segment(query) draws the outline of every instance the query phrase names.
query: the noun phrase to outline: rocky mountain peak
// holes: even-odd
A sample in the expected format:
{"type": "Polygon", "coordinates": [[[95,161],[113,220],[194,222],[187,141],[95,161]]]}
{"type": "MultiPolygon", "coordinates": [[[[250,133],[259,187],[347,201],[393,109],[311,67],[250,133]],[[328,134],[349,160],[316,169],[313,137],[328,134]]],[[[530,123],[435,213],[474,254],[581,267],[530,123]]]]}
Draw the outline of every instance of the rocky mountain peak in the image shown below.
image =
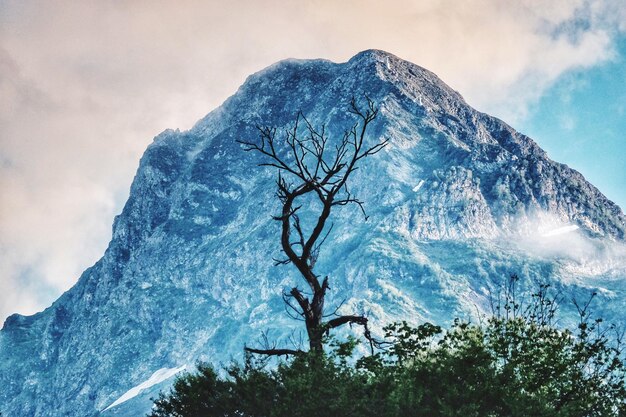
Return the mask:
{"type": "Polygon", "coordinates": [[[114,223],[113,239],[102,259],[83,273],[76,285],[46,310],[31,317],[11,316],[0,333],[0,411],[7,415],[43,417],[51,414],[73,416],[127,416],[144,414],[150,407],[149,397],[172,381],[158,378],[203,360],[218,364],[240,354],[243,345],[270,328],[277,339],[299,326],[283,314],[281,291],[298,279],[289,267],[274,268],[272,258],[279,256],[274,194],[275,172],[258,166],[259,158],[243,151],[237,139],[254,137],[258,125],[287,129],[301,111],[314,126],[326,125],[330,140],[355,122],[346,111],[351,98],[371,97],[381,111],[368,133],[370,140],[389,139],[389,146],[372,158],[368,158],[351,179],[351,191],[364,200],[369,220],[360,219],[357,211],[346,208],[332,213],[335,226],[315,267],[334,280],[328,303],[344,301],[344,311],[369,312],[371,321],[379,326],[394,320],[443,322],[487,308],[489,292],[511,273],[519,274],[521,286],[549,281],[570,298],[590,289],[599,293],[601,313],[608,319],[623,317],[626,272],[624,242],[626,223],[622,210],[607,199],[579,173],[549,159],[534,141],[497,119],[472,109],[461,96],[429,71],[380,50],[363,51],[344,64],[321,60],[284,60],[250,76],[233,96],[187,131],[168,130],[159,135],[143,155],[125,207],[114,223]]]}

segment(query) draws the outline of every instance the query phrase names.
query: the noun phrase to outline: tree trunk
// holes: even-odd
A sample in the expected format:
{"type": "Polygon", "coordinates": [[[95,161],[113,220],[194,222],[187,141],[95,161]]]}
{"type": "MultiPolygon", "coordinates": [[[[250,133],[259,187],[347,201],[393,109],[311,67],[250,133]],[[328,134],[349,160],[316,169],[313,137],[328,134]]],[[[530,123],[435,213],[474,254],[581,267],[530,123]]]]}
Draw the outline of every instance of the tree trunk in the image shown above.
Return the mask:
{"type": "Polygon", "coordinates": [[[323,345],[322,341],[323,337],[323,330],[321,326],[311,327],[307,326],[307,330],[309,339],[309,345],[310,351],[315,352],[323,352],[323,345]]]}
{"type": "Polygon", "coordinates": [[[323,318],[325,294],[327,287],[327,279],[324,279],[323,283],[314,293],[310,308],[310,314],[308,320],[306,320],[307,332],[309,338],[310,350],[319,352],[323,351],[323,342],[322,344],[324,333],[323,318]]]}

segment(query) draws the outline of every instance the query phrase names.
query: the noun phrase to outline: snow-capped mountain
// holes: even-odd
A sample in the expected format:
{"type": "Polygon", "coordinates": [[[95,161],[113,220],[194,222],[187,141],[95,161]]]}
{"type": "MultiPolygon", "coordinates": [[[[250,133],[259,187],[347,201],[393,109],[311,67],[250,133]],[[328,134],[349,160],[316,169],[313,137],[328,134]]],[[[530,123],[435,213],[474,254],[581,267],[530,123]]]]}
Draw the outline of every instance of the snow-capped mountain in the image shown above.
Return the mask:
{"type": "Polygon", "coordinates": [[[495,118],[472,109],[460,95],[427,70],[382,51],[369,50],[339,64],[323,60],[285,60],[249,77],[236,93],[187,132],[168,130],[158,135],[143,156],[123,212],[114,220],[112,240],[102,259],[84,272],[76,284],[45,311],[32,316],[10,315],[0,333],[0,412],[8,416],[137,416],[150,410],[149,397],[172,381],[172,376],[199,360],[222,364],[241,354],[244,343],[253,344],[264,329],[278,339],[301,327],[283,312],[282,290],[300,281],[292,266],[273,266],[272,258],[279,256],[278,224],[270,218],[279,209],[274,194],[275,171],[257,166],[260,156],[244,151],[236,139],[256,139],[258,125],[287,128],[300,110],[314,126],[326,125],[331,139],[340,135],[354,121],[347,111],[351,97],[371,97],[381,111],[368,133],[368,141],[390,140],[387,148],[365,161],[351,179],[351,191],[364,201],[369,219],[365,221],[356,207],[340,208],[333,213],[334,228],[320,255],[316,270],[332,279],[327,304],[346,299],[343,310],[367,314],[378,327],[391,320],[448,322],[455,317],[472,315],[487,308],[489,291],[515,272],[529,289],[536,282],[550,282],[567,297],[586,297],[592,290],[599,293],[596,310],[609,320],[619,320],[626,304],[626,219],[620,208],[602,195],[577,172],[551,160],[535,142],[495,118]]]}

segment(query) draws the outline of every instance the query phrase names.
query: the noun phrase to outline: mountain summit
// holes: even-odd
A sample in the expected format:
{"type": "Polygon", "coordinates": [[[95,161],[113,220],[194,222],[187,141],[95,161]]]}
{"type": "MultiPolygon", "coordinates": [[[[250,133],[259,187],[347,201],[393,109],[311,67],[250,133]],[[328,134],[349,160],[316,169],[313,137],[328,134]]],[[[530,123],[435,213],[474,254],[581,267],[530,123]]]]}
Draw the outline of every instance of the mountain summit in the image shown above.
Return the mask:
{"type": "Polygon", "coordinates": [[[168,130],[158,135],[143,155],[127,203],[113,225],[113,237],[102,259],[84,272],[76,284],[45,311],[32,316],[10,315],[0,333],[0,412],[12,416],[137,416],[150,410],[149,397],[172,381],[171,376],[200,360],[223,364],[268,328],[277,339],[300,327],[283,313],[282,290],[298,280],[289,266],[274,267],[272,258],[279,255],[278,225],[271,218],[279,206],[274,198],[275,172],[258,166],[257,156],[243,151],[236,139],[257,137],[257,125],[288,128],[300,110],[314,126],[326,125],[331,141],[353,123],[347,111],[351,98],[371,97],[381,111],[368,133],[371,140],[389,139],[389,145],[373,158],[368,158],[352,178],[352,192],[363,200],[370,219],[355,221],[358,211],[348,206],[334,213],[335,226],[315,268],[334,279],[328,303],[346,301],[341,309],[368,314],[371,322],[380,326],[392,320],[449,322],[452,318],[487,310],[490,291],[515,272],[528,288],[539,282],[553,284],[568,297],[581,297],[594,290],[600,295],[600,314],[609,319],[619,319],[626,299],[625,217],[620,208],[606,198],[579,173],[550,159],[535,142],[494,117],[476,111],[433,73],[384,51],[368,50],[341,64],[323,60],[284,60],[250,76],[234,95],[186,132],[168,130]]]}

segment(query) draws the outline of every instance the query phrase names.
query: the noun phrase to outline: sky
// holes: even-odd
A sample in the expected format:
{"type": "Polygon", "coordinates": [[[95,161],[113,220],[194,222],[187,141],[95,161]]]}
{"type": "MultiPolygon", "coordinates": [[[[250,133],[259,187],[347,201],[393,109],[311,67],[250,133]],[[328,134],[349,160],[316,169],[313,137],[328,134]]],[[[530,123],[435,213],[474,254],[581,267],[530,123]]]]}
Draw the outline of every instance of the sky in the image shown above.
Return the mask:
{"type": "Polygon", "coordinates": [[[341,63],[364,49],[383,49],[433,71],[477,109],[496,116],[537,141],[551,158],[576,168],[620,207],[626,207],[626,114],[626,0],[399,0],[395,1],[335,0],[127,1],[0,0],[0,320],[12,313],[31,314],[44,309],[74,284],[82,272],[101,257],[110,239],[113,217],[121,212],[142,153],[155,135],[167,128],[186,129],[236,91],[248,75],[284,58],[325,58],[341,63]]]}

